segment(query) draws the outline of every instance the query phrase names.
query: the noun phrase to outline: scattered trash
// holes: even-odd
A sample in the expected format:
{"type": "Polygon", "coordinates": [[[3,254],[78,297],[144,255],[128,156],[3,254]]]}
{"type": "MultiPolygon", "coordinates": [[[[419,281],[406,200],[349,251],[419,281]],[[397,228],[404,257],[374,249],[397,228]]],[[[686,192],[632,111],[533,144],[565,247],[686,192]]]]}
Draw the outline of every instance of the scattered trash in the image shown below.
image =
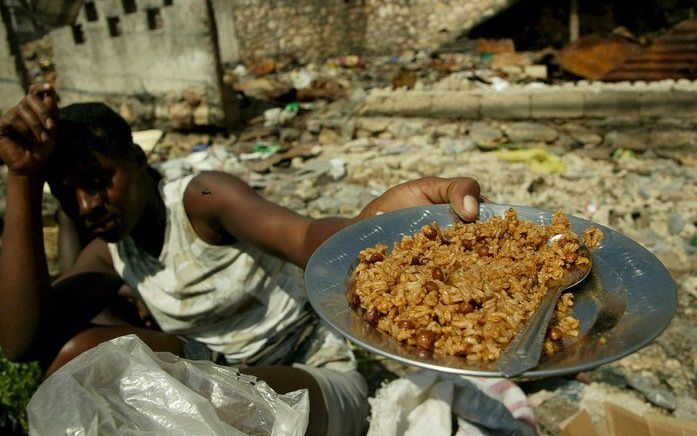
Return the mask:
{"type": "Polygon", "coordinates": [[[558,157],[552,155],[548,150],[541,148],[532,148],[530,149],[506,150],[499,150],[494,152],[495,156],[503,160],[511,162],[518,162],[527,164],[534,172],[549,174],[556,173],[563,173],[566,169],[566,163],[558,157]]]}
{"type": "Polygon", "coordinates": [[[281,145],[275,144],[259,143],[255,143],[250,153],[240,154],[239,158],[244,161],[251,160],[258,160],[267,159],[278,152],[282,148],[281,145]]]}
{"type": "Polygon", "coordinates": [[[297,111],[298,113],[300,107],[298,103],[296,102],[292,103],[287,104],[284,108],[284,112],[289,113],[297,114],[297,111]]]}
{"type": "Polygon", "coordinates": [[[683,78],[692,80],[697,79],[697,20],[692,19],[681,22],[656,39],[650,46],[632,53],[617,66],[603,76],[604,80],[618,81],[635,80],[647,80],[678,79],[683,78]]]}
{"type": "Polygon", "coordinates": [[[28,406],[30,433],[37,435],[55,434],[57,429],[69,429],[69,433],[89,435],[106,434],[133,434],[145,431],[152,434],[171,433],[173,428],[184,434],[209,435],[238,434],[303,435],[309,419],[309,398],[307,390],[299,390],[280,395],[275,392],[264,382],[252,376],[242,374],[235,368],[217,365],[211,362],[186,360],[169,353],[155,353],[134,334],[111,340],[83,353],[58,370],[41,385],[28,406]]]}
{"type": "Polygon", "coordinates": [[[335,182],[345,177],[346,173],[347,173],[346,168],[346,160],[339,158],[332,158],[329,162],[330,165],[329,174],[335,182]]]}
{"type": "Polygon", "coordinates": [[[619,148],[615,150],[614,150],[612,154],[612,158],[616,160],[629,159],[635,159],[636,157],[636,153],[632,150],[619,148]]]}
{"type": "Polygon", "coordinates": [[[292,103],[283,108],[274,108],[264,111],[264,126],[269,127],[277,126],[286,124],[290,120],[294,118],[298,114],[299,107],[297,103],[292,103]]]}
{"type": "Polygon", "coordinates": [[[505,90],[510,87],[510,83],[506,80],[498,77],[494,77],[492,80],[491,86],[495,91],[500,92],[505,90]]]}
{"type": "Polygon", "coordinates": [[[149,129],[151,130],[136,131],[132,133],[133,141],[134,143],[139,145],[147,155],[151,154],[164,135],[164,131],[155,129],[149,129]]]}
{"type": "Polygon", "coordinates": [[[369,399],[372,412],[368,436],[380,436],[415,435],[448,436],[453,434],[453,422],[457,421],[458,429],[456,435],[512,434],[527,435],[536,435],[532,407],[519,387],[510,381],[502,379],[486,379],[475,377],[463,377],[441,374],[431,371],[422,370],[384,385],[376,393],[375,397],[369,399]],[[487,432],[482,432],[481,428],[486,428],[487,432]]]}
{"type": "Polygon", "coordinates": [[[477,40],[477,47],[476,45],[477,52],[482,53],[498,54],[503,53],[511,53],[515,52],[515,44],[513,40],[508,38],[504,39],[487,39],[481,38],[477,40]]]}
{"type": "Polygon", "coordinates": [[[395,89],[403,88],[412,89],[417,81],[417,75],[415,71],[399,71],[392,79],[392,88],[395,89]]]}
{"type": "Polygon", "coordinates": [[[564,47],[561,52],[560,59],[562,68],[578,76],[593,80],[599,80],[616,68],[629,58],[641,51],[641,46],[616,35],[606,39],[596,35],[588,35],[564,47]]]}
{"type": "Polygon", "coordinates": [[[204,151],[210,146],[209,144],[205,144],[199,143],[200,144],[196,144],[191,150],[191,153],[203,152],[204,151]]]}
{"type": "Polygon", "coordinates": [[[269,74],[276,70],[276,60],[269,58],[253,61],[249,67],[249,71],[254,75],[261,76],[269,74]]]}

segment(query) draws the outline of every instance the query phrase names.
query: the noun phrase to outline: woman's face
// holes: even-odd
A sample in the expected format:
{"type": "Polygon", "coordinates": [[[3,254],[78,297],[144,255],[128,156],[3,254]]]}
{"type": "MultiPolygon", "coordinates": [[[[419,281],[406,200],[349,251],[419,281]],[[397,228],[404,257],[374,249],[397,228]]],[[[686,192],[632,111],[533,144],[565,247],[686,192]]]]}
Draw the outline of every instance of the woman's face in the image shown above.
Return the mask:
{"type": "Polygon", "coordinates": [[[64,186],[67,195],[74,198],[73,210],[69,212],[73,219],[79,219],[93,235],[108,242],[116,242],[129,235],[142,216],[148,201],[148,196],[152,192],[149,185],[150,179],[146,171],[147,166],[134,161],[111,158],[93,152],[85,161],[76,164],[74,173],[65,177],[64,186]]]}

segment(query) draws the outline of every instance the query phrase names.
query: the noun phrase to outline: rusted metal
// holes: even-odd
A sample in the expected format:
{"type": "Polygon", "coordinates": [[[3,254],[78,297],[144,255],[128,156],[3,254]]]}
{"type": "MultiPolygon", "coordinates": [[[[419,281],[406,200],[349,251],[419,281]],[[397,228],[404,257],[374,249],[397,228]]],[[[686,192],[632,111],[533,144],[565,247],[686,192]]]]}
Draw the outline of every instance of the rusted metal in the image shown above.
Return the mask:
{"type": "Polygon", "coordinates": [[[693,80],[697,79],[697,20],[687,20],[680,23],[657,39],[650,46],[627,58],[624,62],[602,77],[603,80],[612,81],[635,80],[648,80],[678,79],[683,78],[693,80]]]}
{"type": "Polygon", "coordinates": [[[637,44],[624,38],[617,36],[606,38],[594,35],[589,35],[581,38],[563,48],[560,55],[561,66],[566,70],[574,74],[588,79],[597,80],[602,78],[620,65],[626,60],[641,52],[641,47],[637,44]]]}

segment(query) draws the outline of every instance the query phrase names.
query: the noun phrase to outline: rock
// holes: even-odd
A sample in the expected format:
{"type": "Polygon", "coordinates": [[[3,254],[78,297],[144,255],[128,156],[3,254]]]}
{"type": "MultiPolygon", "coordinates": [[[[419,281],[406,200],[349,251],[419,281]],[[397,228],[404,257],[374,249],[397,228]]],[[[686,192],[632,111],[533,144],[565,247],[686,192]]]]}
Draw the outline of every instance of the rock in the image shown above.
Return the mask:
{"type": "Polygon", "coordinates": [[[655,340],[665,351],[668,356],[687,362],[691,357],[691,353],[697,350],[697,335],[694,334],[694,327],[684,320],[678,317],[674,317],[666,330],[655,340]]]}
{"type": "Polygon", "coordinates": [[[378,134],[386,130],[392,120],[390,118],[376,117],[361,117],[356,122],[356,128],[364,130],[374,134],[378,134]]]}
{"type": "Polygon", "coordinates": [[[600,135],[582,125],[571,123],[567,123],[562,126],[563,130],[574,139],[582,144],[586,144],[597,145],[602,143],[603,137],[600,135]]]}
{"type": "Polygon", "coordinates": [[[661,149],[674,149],[678,148],[693,149],[697,148],[697,132],[688,130],[660,130],[658,131],[650,131],[648,137],[652,148],[661,149]]]}
{"type": "Polygon", "coordinates": [[[546,80],[548,76],[547,65],[527,65],[523,67],[523,74],[535,80],[546,80]]]}
{"type": "Polygon", "coordinates": [[[605,142],[614,149],[623,149],[637,151],[643,151],[647,150],[648,146],[644,138],[646,137],[644,133],[637,131],[622,131],[612,130],[605,137],[605,142]]]}
{"type": "Polygon", "coordinates": [[[478,146],[485,149],[497,148],[503,139],[503,134],[501,130],[486,123],[480,122],[475,122],[469,127],[468,132],[471,137],[478,146]]]}
{"type": "Polygon", "coordinates": [[[452,138],[458,136],[459,132],[459,124],[450,123],[446,124],[437,125],[434,129],[434,136],[439,137],[445,137],[452,138]]]}
{"type": "Polygon", "coordinates": [[[557,139],[558,133],[556,130],[540,123],[524,122],[519,122],[517,123],[511,123],[505,126],[504,125],[504,130],[509,139],[513,142],[538,142],[538,141],[550,143],[557,139]]]}
{"type": "Polygon", "coordinates": [[[176,127],[182,128],[191,127],[193,122],[192,112],[191,107],[185,102],[179,102],[170,106],[169,110],[169,114],[170,118],[176,127]]]}
{"type": "Polygon", "coordinates": [[[628,385],[640,392],[645,396],[648,401],[657,406],[670,410],[674,410],[677,406],[677,400],[674,394],[670,390],[660,387],[660,382],[656,376],[650,373],[640,374],[635,373],[627,375],[627,381],[628,385]]]}
{"type": "Polygon", "coordinates": [[[203,90],[194,88],[189,88],[184,91],[182,95],[184,99],[190,106],[194,107],[198,106],[202,102],[204,93],[203,90]]]}
{"type": "Polygon", "coordinates": [[[697,420],[697,400],[693,398],[686,396],[681,396],[677,398],[677,406],[674,412],[674,416],[677,418],[690,420],[694,421],[697,420]]]}
{"type": "Polygon", "coordinates": [[[540,405],[534,408],[535,416],[540,427],[549,433],[554,434],[558,434],[561,430],[561,423],[576,414],[580,409],[578,403],[574,402],[565,396],[559,395],[555,395],[541,403],[540,405]]]}
{"type": "Polygon", "coordinates": [[[201,126],[205,126],[210,124],[210,115],[209,106],[205,105],[206,104],[201,104],[196,107],[193,111],[193,121],[195,125],[201,126]]]}
{"type": "Polygon", "coordinates": [[[306,122],[306,128],[310,133],[314,134],[318,134],[321,130],[322,126],[322,122],[320,119],[316,118],[309,118],[306,122]]]}
{"type": "Polygon", "coordinates": [[[422,135],[427,123],[421,120],[405,119],[393,119],[391,123],[388,126],[387,130],[396,138],[408,138],[417,135],[422,135]]]}
{"type": "Polygon", "coordinates": [[[617,368],[604,366],[593,371],[589,372],[589,378],[591,382],[603,383],[620,388],[625,388],[627,385],[627,381],[623,373],[617,368]]]}
{"type": "Polygon", "coordinates": [[[352,215],[358,212],[370,201],[374,198],[369,188],[348,184],[344,184],[339,186],[337,190],[330,195],[325,195],[312,202],[310,206],[317,209],[325,215],[337,214],[344,215],[352,215]]]}
{"type": "Polygon", "coordinates": [[[682,216],[675,213],[671,213],[668,217],[667,222],[668,229],[671,235],[675,235],[679,233],[683,228],[686,222],[682,216]]]}
{"type": "Polygon", "coordinates": [[[284,142],[291,142],[299,139],[302,135],[302,131],[298,129],[294,128],[287,127],[280,130],[280,140],[284,142]]]}
{"type": "Polygon", "coordinates": [[[329,160],[330,168],[328,172],[332,179],[336,181],[340,180],[345,177],[347,172],[346,167],[346,160],[339,158],[334,158],[329,160]]]}
{"type": "Polygon", "coordinates": [[[441,137],[437,141],[440,148],[447,154],[455,155],[459,155],[465,152],[472,151],[476,149],[476,145],[474,141],[470,138],[458,138],[441,137]]]}
{"type": "Polygon", "coordinates": [[[321,145],[331,145],[336,144],[340,141],[340,136],[337,132],[332,129],[328,128],[323,128],[319,134],[318,141],[321,145]]]}

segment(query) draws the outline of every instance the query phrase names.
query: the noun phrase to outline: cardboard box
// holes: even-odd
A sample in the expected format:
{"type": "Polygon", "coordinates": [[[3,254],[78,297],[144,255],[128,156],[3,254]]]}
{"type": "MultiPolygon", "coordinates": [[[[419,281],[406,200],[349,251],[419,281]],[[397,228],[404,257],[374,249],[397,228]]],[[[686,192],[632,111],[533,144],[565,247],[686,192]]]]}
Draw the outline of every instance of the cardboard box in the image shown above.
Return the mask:
{"type": "Polygon", "coordinates": [[[560,436],[601,436],[605,435],[616,436],[697,436],[697,421],[691,421],[650,413],[640,416],[618,405],[611,403],[605,403],[605,421],[601,424],[604,428],[598,429],[594,426],[588,413],[584,409],[571,419],[560,433],[560,436]]]}

